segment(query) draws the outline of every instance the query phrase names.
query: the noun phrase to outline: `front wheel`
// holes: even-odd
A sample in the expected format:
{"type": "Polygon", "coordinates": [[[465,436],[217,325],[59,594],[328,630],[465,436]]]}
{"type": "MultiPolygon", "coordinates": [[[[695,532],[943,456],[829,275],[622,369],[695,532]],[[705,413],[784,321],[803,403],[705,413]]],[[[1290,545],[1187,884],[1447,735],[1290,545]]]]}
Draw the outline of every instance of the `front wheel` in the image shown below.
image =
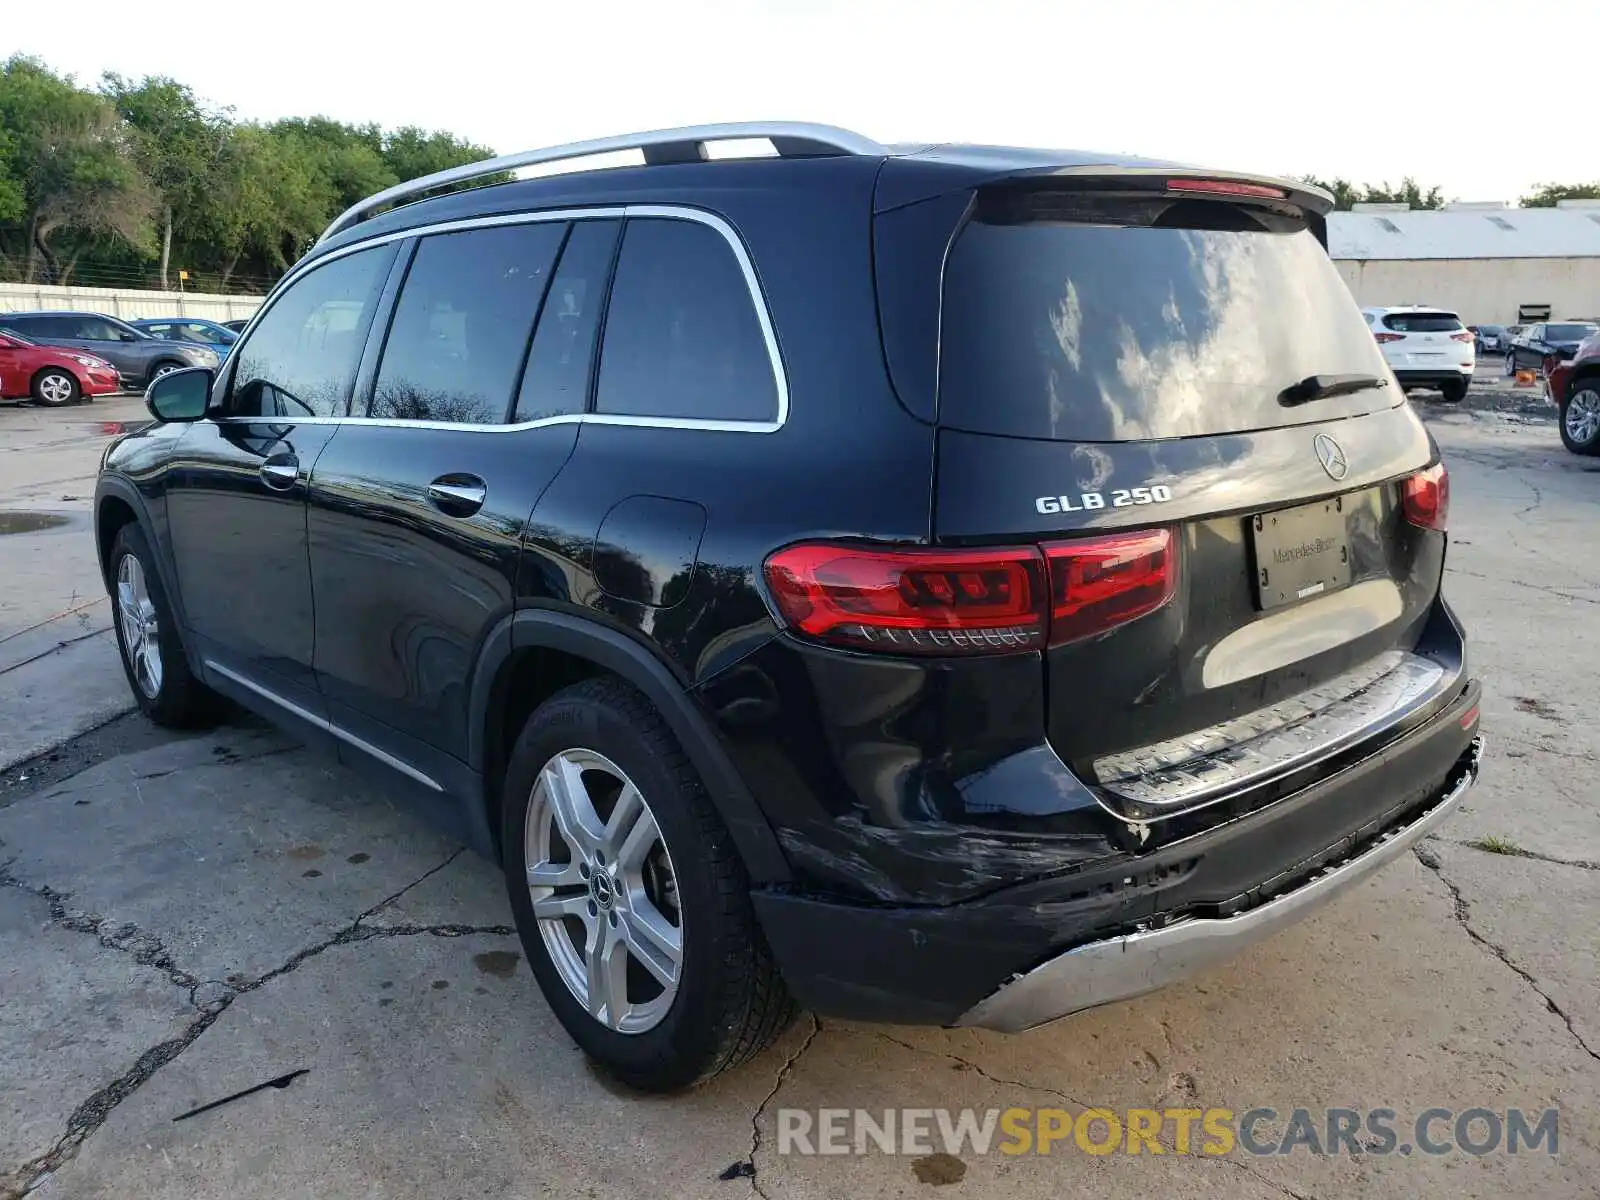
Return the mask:
{"type": "Polygon", "coordinates": [[[190,728],[211,724],[222,714],[222,700],[191,674],[170,605],[165,595],[150,547],[139,525],[129,523],[120,529],[113,543],[110,562],[116,636],[125,673],[140,710],[155,723],[170,728],[190,728]]]}
{"type": "Polygon", "coordinates": [[[651,1091],[671,1091],[699,1083],[758,1054],[788,1026],[796,1012],[754,918],[746,873],[722,821],[669,728],[647,699],[617,679],[595,679],[567,688],[548,700],[529,719],[515,745],[505,778],[502,845],[511,906],[530,966],[555,1015],[586,1054],[628,1085],[651,1091]]]}
{"type": "Polygon", "coordinates": [[[1564,445],[1573,453],[1589,456],[1600,454],[1600,379],[1585,379],[1574,385],[1561,405],[1559,426],[1564,445]]]}
{"type": "Polygon", "coordinates": [[[1509,353],[1505,356],[1504,365],[1504,377],[1511,378],[1515,376],[1517,367],[1514,354],[1509,353]]]}
{"type": "Polygon", "coordinates": [[[146,389],[162,377],[180,369],[180,364],[169,362],[162,362],[153,367],[147,380],[146,389]]]}
{"type": "Polygon", "coordinates": [[[48,368],[41,371],[34,377],[30,390],[35,401],[43,406],[58,407],[76,404],[81,397],[81,387],[76,377],[68,370],[57,368],[48,368]]]}

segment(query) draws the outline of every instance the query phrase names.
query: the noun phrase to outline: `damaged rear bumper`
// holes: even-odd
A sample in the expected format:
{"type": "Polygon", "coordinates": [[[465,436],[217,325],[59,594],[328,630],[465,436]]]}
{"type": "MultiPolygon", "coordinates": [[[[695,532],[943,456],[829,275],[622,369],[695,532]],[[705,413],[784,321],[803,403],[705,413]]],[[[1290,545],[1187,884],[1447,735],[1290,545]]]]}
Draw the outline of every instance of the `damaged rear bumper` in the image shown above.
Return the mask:
{"type": "Polygon", "coordinates": [[[967,1012],[957,1024],[1016,1033],[1072,1013],[1146,994],[1224,961],[1303,918],[1398,857],[1447,818],[1477,778],[1483,741],[1478,737],[1436,803],[1407,824],[1392,828],[1352,857],[1327,867],[1301,885],[1230,917],[1195,919],[1078,946],[1011,980],[967,1012]]]}

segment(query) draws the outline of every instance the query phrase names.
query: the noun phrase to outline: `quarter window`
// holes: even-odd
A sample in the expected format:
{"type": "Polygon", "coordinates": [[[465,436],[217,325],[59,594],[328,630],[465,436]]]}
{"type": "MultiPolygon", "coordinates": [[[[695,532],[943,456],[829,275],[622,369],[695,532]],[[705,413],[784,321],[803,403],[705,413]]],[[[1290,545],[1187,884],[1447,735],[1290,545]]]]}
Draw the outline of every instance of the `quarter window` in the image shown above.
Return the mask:
{"type": "Polygon", "coordinates": [[[561,223],[532,223],[436,235],[421,240],[403,286],[387,338],[370,409],[372,417],[481,424],[504,423],[538,310],[565,230],[561,223]]]}
{"type": "Polygon", "coordinates": [[[698,221],[648,218],[627,221],[605,322],[595,407],[601,413],[651,417],[764,422],[777,418],[778,398],[773,365],[754,306],[754,297],[731,247],[718,231],[698,221]]]}
{"type": "Polygon", "coordinates": [[[593,350],[606,288],[620,222],[592,220],[574,224],[543,306],[515,410],[515,420],[521,422],[585,411],[593,350]]]}
{"type": "Polygon", "coordinates": [[[237,362],[227,411],[232,415],[295,418],[345,416],[349,394],[375,309],[378,294],[393,253],[393,247],[385,246],[359,251],[315,267],[292,283],[274,302],[232,358],[237,362]]]}

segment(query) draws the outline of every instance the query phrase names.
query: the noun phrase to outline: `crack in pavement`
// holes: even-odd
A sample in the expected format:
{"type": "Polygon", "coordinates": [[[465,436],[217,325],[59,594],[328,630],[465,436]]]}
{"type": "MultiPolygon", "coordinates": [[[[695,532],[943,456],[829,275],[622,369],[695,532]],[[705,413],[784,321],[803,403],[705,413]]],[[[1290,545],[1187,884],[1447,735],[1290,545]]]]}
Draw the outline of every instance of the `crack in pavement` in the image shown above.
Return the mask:
{"type": "MultiPolygon", "coordinates": [[[[762,1138],[760,1123],[763,1116],[801,1057],[805,1055],[820,1034],[822,1028],[820,1020],[813,1014],[807,1013],[812,1026],[801,1044],[786,1060],[776,1074],[773,1086],[766,1096],[753,1112],[751,1118],[752,1135],[749,1155],[743,1164],[735,1164],[735,1169],[749,1179],[754,1192],[765,1200],[773,1200],[759,1180],[756,1158],[761,1146],[762,1138]]],[[[728,1178],[735,1178],[738,1174],[732,1174],[728,1178]]]]}
{"type": "MultiPolygon", "coordinates": [[[[878,1029],[872,1029],[872,1034],[914,1054],[945,1058],[997,1085],[1037,1092],[1053,1096],[1083,1111],[1110,1110],[1106,1105],[1091,1105],[1050,1086],[996,1076],[980,1064],[948,1050],[917,1046],[878,1029]]],[[[1179,1155],[1174,1144],[1162,1139],[1161,1144],[1171,1149],[1177,1157],[1219,1163],[1242,1171],[1293,1200],[1317,1200],[1314,1196],[1299,1192],[1261,1172],[1248,1162],[1226,1156],[1205,1155],[1194,1151],[1179,1155]]],[[[1159,1024],[1168,1049],[1175,1054],[1176,1050],[1167,1021],[1161,1020],[1159,1024]]]]}
{"type": "Polygon", "coordinates": [[[1504,576],[1494,576],[1462,569],[1458,567],[1446,567],[1447,574],[1456,574],[1472,578],[1499,583],[1507,583],[1570,600],[1593,604],[1600,604],[1600,599],[1577,595],[1562,591],[1555,587],[1537,584],[1526,580],[1504,576]]]}
{"type": "Polygon", "coordinates": [[[1570,860],[1514,846],[1502,849],[1488,849],[1477,842],[1438,838],[1429,838],[1446,844],[1475,851],[1479,853],[1508,857],[1529,859],[1581,870],[1600,871],[1600,863],[1586,860],[1570,860]]]}
{"type": "Polygon", "coordinates": [[[1417,860],[1440,880],[1452,897],[1455,919],[1472,941],[1484,948],[1529,985],[1532,990],[1544,1000],[1548,1010],[1563,1022],[1572,1038],[1583,1051],[1596,1061],[1600,1061],[1600,1053],[1589,1045],[1575,1027],[1573,1020],[1541,986],[1532,974],[1513,960],[1508,951],[1472,927],[1468,914],[1469,904],[1461,890],[1445,873],[1438,857],[1427,846],[1413,845],[1412,851],[1417,860]]]}
{"type": "MultiPolygon", "coordinates": [[[[418,936],[457,937],[476,935],[513,936],[516,929],[507,925],[479,926],[457,923],[374,926],[362,923],[455,860],[465,851],[462,846],[406,886],[369,908],[328,938],[293,954],[288,960],[254,980],[219,986],[207,1003],[200,1003],[195,992],[208,984],[172,967],[167,977],[190,991],[190,1002],[202,1011],[180,1035],[146,1050],[127,1071],[82,1102],[68,1118],[66,1131],[49,1150],[0,1177],[0,1200],[19,1200],[72,1158],[118,1106],[191,1045],[241,996],[258,990],[332,948],[371,940],[418,936]]],[[[103,945],[138,956],[152,945],[159,947],[159,940],[141,933],[119,945],[117,939],[123,929],[135,929],[130,925],[120,927],[110,941],[100,936],[98,924],[62,921],[63,927],[99,936],[103,945]]],[[[64,901],[70,895],[24,885],[8,873],[15,858],[0,868],[0,883],[46,899],[52,905],[53,920],[58,897],[64,901]]],[[[162,949],[148,964],[162,969],[162,959],[170,963],[162,949]]]]}

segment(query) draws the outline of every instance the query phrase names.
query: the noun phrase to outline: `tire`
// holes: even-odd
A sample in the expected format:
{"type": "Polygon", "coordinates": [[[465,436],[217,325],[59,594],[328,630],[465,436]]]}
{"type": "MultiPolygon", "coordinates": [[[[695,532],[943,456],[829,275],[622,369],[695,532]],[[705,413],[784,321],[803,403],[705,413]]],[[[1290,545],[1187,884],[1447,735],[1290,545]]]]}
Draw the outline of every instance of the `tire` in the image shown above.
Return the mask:
{"type": "Polygon", "coordinates": [[[1452,404],[1459,403],[1467,396],[1469,385],[1467,380],[1444,381],[1440,387],[1443,402],[1452,404]]]}
{"type": "Polygon", "coordinates": [[[111,596],[114,610],[113,621],[124,671],[139,708],[149,719],[165,728],[187,729],[215,724],[225,712],[224,701],[191,674],[175,620],[145,535],[135,522],[123,525],[114,539],[110,559],[111,596]]]}
{"type": "Polygon", "coordinates": [[[553,1012],[586,1055],[627,1085],[654,1093],[696,1085],[755,1056],[777,1038],[798,1014],[754,918],[744,866],[698,775],[658,712],[642,695],[618,679],[591,679],[558,692],[531,715],[514,746],[505,776],[502,845],[510,902],[528,962],[553,1012]],[[622,991],[621,1003],[586,1003],[590,979],[603,980],[588,949],[597,944],[612,967],[610,988],[622,991]],[[530,883],[530,853],[542,879],[549,885],[530,883]],[[619,831],[607,840],[600,827],[609,820],[619,831]]]}
{"type": "Polygon", "coordinates": [[[167,360],[154,364],[151,368],[145,386],[147,390],[158,379],[177,370],[183,369],[183,364],[167,360]]]}
{"type": "Polygon", "coordinates": [[[82,390],[78,379],[69,371],[62,368],[48,367],[34,375],[29,391],[37,404],[49,407],[62,407],[77,404],[82,398],[82,390]]]}
{"type": "Polygon", "coordinates": [[[1563,443],[1569,451],[1580,455],[1591,456],[1600,454],[1600,377],[1591,376],[1577,381],[1567,389],[1567,394],[1560,403],[1558,423],[1563,443]]]}
{"type": "Polygon", "coordinates": [[[1516,369],[1515,354],[1509,353],[1505,356],[1504,371],[1505,378],[1513,378],[1516,373],[1516,369]]]}

